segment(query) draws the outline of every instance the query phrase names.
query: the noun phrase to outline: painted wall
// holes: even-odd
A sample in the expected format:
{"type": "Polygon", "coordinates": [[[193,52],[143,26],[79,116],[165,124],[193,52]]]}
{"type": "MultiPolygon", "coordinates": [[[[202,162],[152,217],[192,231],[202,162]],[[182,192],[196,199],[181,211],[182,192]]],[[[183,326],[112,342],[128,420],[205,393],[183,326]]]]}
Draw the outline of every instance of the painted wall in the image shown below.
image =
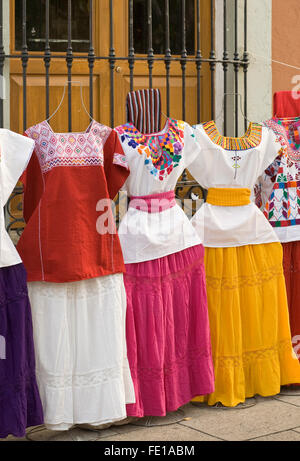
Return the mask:
{"type": "MultiPolygon", "coordinates": [[[[250,64],[248,70],[248,120],[259,122],[270,118],[272,111],[272,34],[272,0],[250,0],[248,3],[248,33],[247,37],[249,58],[250,64]],[[263,54],[263,59],[259,58],[263,54]]],[[[218,57],[222,58],[223,46],[223,0],[216,0],[216,53],[218,57]]],[[[234,0],[227,0],[227,35],[229,56],[233,59],[234,47],[234,0]]],[[[221,115],[217,120],[218,129],[222,129],[223,118],[220,112],[222,106],[223,96],[223,74],[220,67],[216,76],[216,115],[221,115]]],[[[244,50],[244,2],[239,0],[238,23],[239,54],[242,58],[244,50]]],[[[234,136],[234,97],[230,95],[227,99],[228,109],[228,135],[234,136]]],[[[244,103],[244,76],[243,69],[239,70],[239,92],[242,97],[242,107],[244,103]]],[[[230,65],[228,73],[228,92],[234,92],[234,71],[230,65]]],[[[239,135],[245,132],[244,120],[241,109],[239,107],[239,135]]]]}
{"type": "MultiPolygon", "coordinates": [[[[272,19],[272,59],[278,61],[287,63],[300,68],[300,50],[299,46],[300,40],[300,4],[299,0],[272,0],[272,6],[273,10],[272,19]]],[[[272,62],[273,74],[273,93],[282,90],[292,90],[296,83],[300,81],[300,70],[294,69],[272,62]],[[298,81],[293,83],[293,78],[298,81]]]]}

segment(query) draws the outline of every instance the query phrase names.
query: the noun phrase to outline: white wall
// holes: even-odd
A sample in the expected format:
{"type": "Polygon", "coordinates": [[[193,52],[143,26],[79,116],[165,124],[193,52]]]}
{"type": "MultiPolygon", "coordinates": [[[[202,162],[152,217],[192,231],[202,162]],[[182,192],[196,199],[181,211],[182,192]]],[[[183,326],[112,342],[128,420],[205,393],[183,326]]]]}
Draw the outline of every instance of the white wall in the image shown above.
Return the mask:
{"type": "MultiPolygon", "coordinates": [[[[248,0],[248,29],[247,46],[250,64],[248,68],[248,96],[247,100],[248,108],[248,114],[247,118],[252,121],[260,122],[269,118],[272,113],[272,8],[272,2],[269,0],[248,0]],[[260,56],[263,55],[267,57],[266,62],[255,58],[256,54],[260,56]]],[[[220,131],[223,127],[223,115],[221,112],[224,88],[223,83],[223,70],[222,65],[218,64],[216,74],[216,105],[215,110],[216,116],[221,115],[216,121],[220,131]]],[[[223,59],[223,0],[215,0],[216,4],[216,54],[219,59],[223,59]]],[[[229,54],[229,58],[233,60],[234,46],[234,0],[227,0],[227,46],[229,54]]],[[[238,23],[239,55],[241,60],[244,50],[244,0],[238,0],[238,23]]],[[[234,136],[234,96],[227,96],[227,102],[228,110],[227,115],[228,135],[234,136]]],[[[228,85],[227,92],[234,93],[234,74],[233,67],[230,63],[228,73],[228,85]]],[[[242,96],[242,106],[244,103],[244,75],[242,67],[239,72],[239,92],[242,96]]],[[[239,125],[240,135],[244,133],[244,119],[239,105],[239,125]]]]}
{"type": "Polygon", "coordinates": [[[264,121],[272,116],[272,0],[248,0],[248,49],[250,64],[248,72],[248,118],[254,121],[264,121]],[[265,56],[267,60],[263,61],[255,56],[265,56]]]}

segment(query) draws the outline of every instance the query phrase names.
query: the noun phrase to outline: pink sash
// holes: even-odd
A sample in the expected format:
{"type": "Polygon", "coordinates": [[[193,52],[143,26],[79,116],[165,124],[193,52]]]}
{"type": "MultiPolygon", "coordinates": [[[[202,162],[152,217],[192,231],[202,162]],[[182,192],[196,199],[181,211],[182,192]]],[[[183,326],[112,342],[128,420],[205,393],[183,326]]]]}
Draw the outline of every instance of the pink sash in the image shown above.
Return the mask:
{"type": "Polygon", "coordinates": [[[153,213],[158,213],[166,210],[175,206],[176,205],[175,194],[173,190],[166,192],[144,196],[133,196],[130,198],[130,202],[129,206],[144,212],[153,213]]]}

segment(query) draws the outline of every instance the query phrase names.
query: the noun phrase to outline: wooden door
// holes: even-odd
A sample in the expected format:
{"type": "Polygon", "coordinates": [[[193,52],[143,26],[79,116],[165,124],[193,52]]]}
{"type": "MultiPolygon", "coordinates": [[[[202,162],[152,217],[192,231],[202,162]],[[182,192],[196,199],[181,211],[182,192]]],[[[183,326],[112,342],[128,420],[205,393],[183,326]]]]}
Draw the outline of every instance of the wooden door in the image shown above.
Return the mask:
{"type": "MultiPolygon", "coordinates": [[[[54,113],[60,102],[63,94],[64,86],[68,78],[67,67],[65,57],[67,46],[67,0],[50,0],[50,45],[52,54],[62,56],[62,58],[51,57],[50,72],[50,114],[54,113]]],[[[46,118],[46,100],[45,67],[43,58],[29,58],[27,70],[27,127],[42,121],[46,118]]],[[[30,55],[36,56],[44,54],[45,44],[45,0],[30,0],[27,4],[27,42],[30,55]]],[[[87,55],[89,48],[89,0],[76,0],[72,15],[73,52],[75,56],[87,55]]],[[[23,132],[23,84],[21,59],[11,59],[10,73],[11,97],[11,129],[18,132],[23,132]]],[[[99,120],[105,110],[106,102],[101,103],[103,88],[107,87],[107,65],[101,62],[96,62],[93,82],[94,92],[94,118],[99,120]]],[[[22,18],[22,0],[10,0],[11,8],[11,54],[20,53],[22,42],[22,32],[20,25],[22,18]]],[[[88,126],[89,118],[82,107],[80,95],[80,86],[75,83],[72,87],[72,131],[82,131],[88,126]]],[[[83,97],[85,105],[89,109],[89,69],[87,59],[80,59],[76,58],[73,62],[72,71],[72,81],[81,81],[83,88],[83,97]]],[[[50,122],[55,131],[68,132],[68,97],[66,96],[60,109],[50,122]]],[[[101,0],[95,2],[95,30],[96,54],[100,51],[97,46],[104,31],[102,26],[100,35],[100,10],[105,1],[101,0]]],[[[105,28],[108,28],[108,23],[104,21],[105,28]]]]}
{"type": "MultiPolygon", "coordinates": [[[[147,0],[134,0],[133,14],[135,55],[140,58],[147,55],[148,43],[147,0]]],[[[116,100],[115,104],[116,124],[123,123],[125,116],[125,98],[130,89],[130,75],[127,61],[117,63],[115,83],[116,100]]],[[[153,46],[155,57],[163,58],[165,51],[165,2],[161,0],[152,0],[152,24],[153,46]]],[[[195,62],[191,62],[186,64],[186,113],[185,120],[192,124],[197,123],[197,74],[195,62]]],[[[180,62],[172,62],[170,72],[170,116],[176,119],[182,119],[182,72],[180,62]]],[[[170,28],[170,46],[173,57],[180,57],[182,46],[181,15],[181,0],[170,0],[170,14],[169,18],[170,28]]],[[[117,18],[114,27],[114,35],[117,39],[115,44],[117,56],[127,56],[129,48],[128,29],[128,0],[122,2],[120,11],[123,19],[117,18]]],[[[186,49],[189,57],[195,57],[197,44],[197,35],[196,0],[187,0],[186,5],[186,49]]],[[[210,0],[201,0],[200,5],[200,13],[201,49],[202,55],[208,57],[210,46],[210,0]]],[[[204,63],[201,70],[201,120],[208,120],[210,116],[210,72],[208,63],[204,63]]],[[[154,62],[152,88],[160,88],[163,106],[162,110],[166,114],[167,110],[166,85],[166,69],[164,60],[154,62]]],[[[147,62],[138,60],[134,65],[134,89],[142,89],[149,87],[149,74],[147,62]]]]}
{"type": "MultiPolygon", "coordinates": [[[[27,69],[27,128],[46,119],[46,100],[45,67],[43,56],[45,45],[45,0],[29,0],[27,4],[27,43],[30,56],[27,69]]],[[[50,115],[54,112],[60,103],[67,78],[67,69],[65,57],[67,46],[67,0],[50,0],[50,46],[52,55],[60,56],[51,58],[50,73],[50,115]]],[[[23,72],[20,54],[22,47],[22,0],[9,0],[11,9],[10,40],[10,53],[18,57],[10,59],[11,131],[23,133],[23,72]]],[[[83,87],[83,97],[85,105],[89,109],[89,68],[86,56],[89,49],[89,0],[74,0],[73,4],[72,19],[72,32],[74,60],[72,67],[72,80],[81,82],[83,87]]],[[[111,125],[111,77],[108,59],[96,59],[93,80],[94,118],[104,124],[111,125]]],[[[96,56],[108,57],[110,45],[110,0],[94,0],[94,44],[96,56]]],[[[130,87],[130,74],[127,60],[117,60],[114,69],[114,126],[125,122],[125,100],[130,87]]],[[[117,57],[128,57],[128,0],[115,0],[113,14],[113,33],[115,53],[117,57]]],[[[147,0],[134,0],[134,44],[137,56],[141,57],[147,54],[147,0]]],[[[173,62],[170,71],[170,117],[182,119],[182,83],[180,62],[173,62]]],[[[193,124],[197,121],[197,78],[195,62],[186,65],[186,121],[193,124]]],[[[153,46],[155,55],[163,56],[165,51],[164,8],[165,1],[153,0],[153,46]]],[[[181,0],[170,0],[170,45],[173,56],[180,56],[181,50],[180,8],[181,0]]],[[[89,118],[82,106],[79,85],[75,84],[72,88],[72,131],[84,131],[89,123],[89,118]]],[[[196,0],[187,0],[187,28],[186,41],[188,55],[195,56],[196,40],[196,0]]],[[[201,120],[210,119],[210,81],[208,64],[204,63],[201,70],[201,120]]],[[[201,0],[201,41],[202,55],[207,57],[209,53],[210,21],[210,0],[201,0]]],[[[153,64],[153,86],[161,89],[164,114],[166,111],[166,88],[165,65],[163,60],[153,64]]],[[[51,126],[55,132],[68,132],[68,99],[67,94],[59,111],[51,120],[51,126]]],[[[149,83],[147,61],[136,61],[134,67],[134,89],[148,88],[149,83]]],[[[13,214],[21,218],[20,204],[14,199],[13,214]]]]}
{"type": "MultiPolygon", "coordinates": [[[[42,58],[29,58],[27,72],[27,125],[31,126],[45,119],[46,115],[45,100],[45,66],[42,58]]],[[[95,61],[94,76],[94,118],[105,124],[110,124],[110,70],[108,60],[101,59],[95,61]]],[[[35,55],[42,55],[45,47],[45,0],[30,0],[27,4],[27,38],[29,53],[35,55]]],[[[67,0],[50,0],[50,44],[52,53],[64,57],[67,46],[67,0]]],[[[73,15],[73,53],[77,56],[88,53],[89,46],[89,0],[76,0],[73,15]]],[[[18,132],[23,131],[23,84],[21,59],[11,59],[11,129],[18,132]]],[[[130,78],[127,60],[116,61],[114,75],[114,115],[115,126],[125,122],[125,103],[126,95],[130,89],[130,78]]],[[[110,44],[109,17],[109,0],[95,0],[94,31],[96,56],[108,56],[110,44]]],[[[128,0],[114,0],[114,45],[116,56],[128,57],[128,0]]],[[[67,69],[65,59],[52,58],[50,70],[50,113],[54,112],[62,97],[64,84],[67,80],[67,69]]],[[[136,55],[140,57],[147,53],[147,35],[146,0],[134,0],[134,34],[136,55]]],[[[175,118],[182,118],[181,66],[179,62],[171,63],[170,94],[170,115],[175,118]]],[[[196,96],[197,84],[195,63],[187,63],[186,72],[186,122],[195,123],[197,118],[196,96]]],[[[153,46],[155,55],[163,55],[165,46],[164,15],[164,2],[160,0],[153,0],[153,46]]],[[[10,0],[11,8],[11,54],[15,55],[20,53],[22,45],[22,31],[21,27],[22,11],[22,0],[10,0]]],[[[171,0],[170,5],[170,32],[172,56],[180,56],[181,48],[180,11],[181,0],[171,0]]],[[[81,105],[79,85],[74,84],[72,91],[72,127],[75,132],[85,129],[88,124],[88,117],[81,105]]],[[[89,109],[89,69],[87,59],[75,59],[72,63],[72,80],[82,81],[85,106],[89,109]]],[[[196,2],[189,0],[187,4],[187,50],[189,55],[195,56],[196,40],[196,2]]],[[[201,54],[208,57],[209,49],[210,0],[201,0],[201,54]]],[[[208,64],[204,63],[201,72],[201,119],[209,119],[210,84],[208,64]]],[[[166,110],[166,82],[164,61],[154,62],[153,75],[153,86],[161,89],[164,113],[166,110]]],[[[149,84],[147,62],[137,61],[134,67],[134,89],[146,88],[149,84]]],[[[53,129],[61,132],[68,131],[68,99],[66,96],[62,106],[51,122],[53,129]]]]}

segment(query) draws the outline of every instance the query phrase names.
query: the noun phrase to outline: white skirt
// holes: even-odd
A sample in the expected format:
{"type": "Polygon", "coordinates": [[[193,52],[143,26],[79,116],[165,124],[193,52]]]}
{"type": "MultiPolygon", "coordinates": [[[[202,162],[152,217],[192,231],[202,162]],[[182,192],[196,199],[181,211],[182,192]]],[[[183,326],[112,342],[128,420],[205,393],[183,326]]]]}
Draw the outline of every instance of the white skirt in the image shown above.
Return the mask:
{"type": "Polygon", "coordinates": [[[127,358],[125,328],[126,306],[126,295],[122,273],[76,282],[65,283],[31,282],[28,285],[32,311],[36,360],[36,374],[44,411],[45,424],[49,430],[67,430],[75,424],[85,424],[98,425],[121,420],[126,418],[126,403],[135,403],[134,390],[127,358]]]}

